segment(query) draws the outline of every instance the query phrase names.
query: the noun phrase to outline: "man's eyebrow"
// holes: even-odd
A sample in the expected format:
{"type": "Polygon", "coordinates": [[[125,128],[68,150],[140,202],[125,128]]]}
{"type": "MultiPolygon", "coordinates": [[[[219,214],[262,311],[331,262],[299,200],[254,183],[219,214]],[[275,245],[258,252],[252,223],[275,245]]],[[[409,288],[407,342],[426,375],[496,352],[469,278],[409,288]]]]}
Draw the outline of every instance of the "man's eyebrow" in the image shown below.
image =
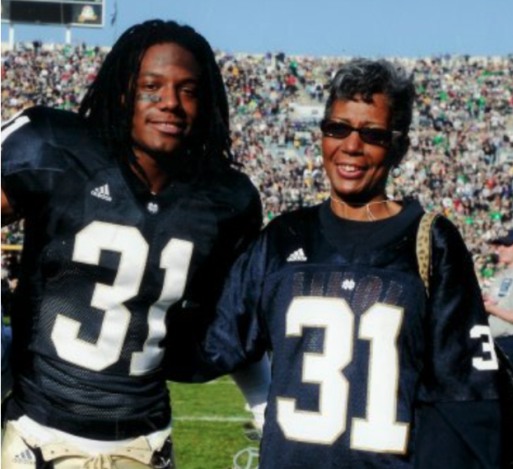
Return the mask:
{"type": "Polygon", "coordinates": [[[141,72],[140,74],[139,72],[139,77],[163,77],[163,75],[158,73],[152,72],[141,72]]]}
{"type": "MultiPolygon", "coordinates": [[[[158,73],[154,72],[141,72],[138,77],[139,78],[144,78],[148,77],[153,78],[165,78],[165,75],[163,74],[158,73]]],[[[190,76],[192,77],[187,77],[182,80],[184,82],[188,82],[197,83],[201,80],[200,79],[199,77],[194,77],[190,76]]]]}

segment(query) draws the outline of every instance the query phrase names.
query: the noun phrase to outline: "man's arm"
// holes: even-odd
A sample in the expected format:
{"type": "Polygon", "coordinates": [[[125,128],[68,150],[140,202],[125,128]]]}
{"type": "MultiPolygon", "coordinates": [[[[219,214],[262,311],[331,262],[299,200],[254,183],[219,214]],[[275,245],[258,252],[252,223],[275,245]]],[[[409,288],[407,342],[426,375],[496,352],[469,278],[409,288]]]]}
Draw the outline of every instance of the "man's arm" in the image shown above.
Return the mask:
{"type": "Polygon", "coordinates": [[[271,370],[268,356],[266,355],[258,362],[249,364],[232,373],[231,376],[244,396],[248,407],[253,415],[253,423],[258,430],[262,431],[265,419],[265,412],[267,404],[268,393],[271,381],[271,370]]]}
{"type": "Polygon", "coordinates": [[[498,306],[498,302],[494,300],[489,299],[484,302],[486,311],[490,314],[506,321],[513,324],[513,310],[509,310],[498,306]]]}

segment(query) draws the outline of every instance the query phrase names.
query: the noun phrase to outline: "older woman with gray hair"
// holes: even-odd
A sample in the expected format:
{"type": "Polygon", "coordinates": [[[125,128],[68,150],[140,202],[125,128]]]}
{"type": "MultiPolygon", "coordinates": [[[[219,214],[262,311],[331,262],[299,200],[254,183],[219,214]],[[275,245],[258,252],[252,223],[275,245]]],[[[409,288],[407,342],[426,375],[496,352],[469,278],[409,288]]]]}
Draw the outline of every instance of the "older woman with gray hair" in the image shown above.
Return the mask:
{"type": "Polygon", "coordinates": [[[424,209],[414,200],[391,200],[386,193],[387,177],[397,171],[410,143],[408,135],[415,95],[411,77],[389,62],[358,59],[345,64],[334,77],[321,126],[323,163],[331,188],[330,197],[322,204],[283,215],[271,222],[254,245],[235,264],[205,344],[206,357],[220,369],[230,371],[247,361],[258,361],[267,350],[273,352],[273,371],[261,449],[260,469],[323,469],[498,468],[500,450],[498,365],[472,261],[459,232],[450,221],[439,215],[427,228],[429,277],[421,279],[417,254],[419,225],[424,216],[424,209]]]}

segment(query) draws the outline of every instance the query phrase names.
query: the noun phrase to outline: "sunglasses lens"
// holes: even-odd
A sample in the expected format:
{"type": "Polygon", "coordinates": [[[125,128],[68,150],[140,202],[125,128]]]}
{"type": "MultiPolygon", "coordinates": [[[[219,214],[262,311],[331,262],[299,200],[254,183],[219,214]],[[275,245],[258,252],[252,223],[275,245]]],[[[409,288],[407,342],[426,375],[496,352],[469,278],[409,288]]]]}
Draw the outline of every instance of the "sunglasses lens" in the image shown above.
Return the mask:
{"type": "Polygon", "coordinates": [[[390,145],[392,138],[392,132],[385,129],[363,128],[359,131],[361,137],[364,142],[375,145],[390,145]]]}
{"type": "Polygon", "coordinates": [[[373,128],[354,128],[351,126],[342,122],[326,120],[321,121],[321,130],[324,135],[330,137],[340,139],[346,138],[354,131],[358,132],[361,138],[364,142],[372,145],[389,146],[392,141],[393,133],[387,129],[373,128]]]}
{"type": "Polygon", "coordinates": [[[321,124],[321,131],[327,136],[340,139],[347,138],[353,130],[352,127],[340,122],[330,121],[324,120],[321,124]]]}

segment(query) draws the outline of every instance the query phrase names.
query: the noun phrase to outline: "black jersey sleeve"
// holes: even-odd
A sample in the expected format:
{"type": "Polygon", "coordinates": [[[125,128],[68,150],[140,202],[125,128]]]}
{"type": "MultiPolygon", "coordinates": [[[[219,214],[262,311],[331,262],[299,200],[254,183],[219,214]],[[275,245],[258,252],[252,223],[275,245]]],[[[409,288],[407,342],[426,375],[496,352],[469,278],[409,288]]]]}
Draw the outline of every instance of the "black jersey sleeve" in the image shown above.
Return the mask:
{"type": "Polygon", "coordinates": [[[268,347],[268,340],[261,317],[261,305],[265,274],[266,240],[265,233],[245,252],[241,255],[231,270],[216,311],[216,317],[209,327],[203,347],[204,359],[219,373],[225,374],[233,371],[245,363],[259,361],[268,347]]]}
{"type": "Polygon", "coordinates": [[[500,430],[501,412],[497,401],[474,402],[452,402],[438,403],[424,406],[420,412],[419,425],[415,450],[415,469],[451,469],[455,468],[476,469],[500,469],[501,439],[500,430]]]}
{"type": "Polygon", "coordinates": [[[239,214],[232,222],[235,234],[235,238],[233,244],[233,254],[231,259],[229,259],[229,264],[232,265],[236,257],[241,254],[258,235],[261,229],[263,220],[262,207],[260,196],[256,188],[245,174],[239,174],[239,181],[237,185],[241,187],[236,193],[239,198],[240,206],[235,209],[239,214]]]}
{"type": "Polygon", "coordinates": [[[208,259],[200,268],[188,287],[188,293],[192,299],[192,309],[184,308],[177,314],[173,314],[168,327],[164,365],[166,379],[181,382],[206,382],[226,373],[206,363],[200,350],[200,345],[205,337],[207,328],[215,316],[215,310],[230,269],[238,257],[258,235],[262,221],[262,211],[259,193],[246,175],[231,169],[220,178],[206,182],[210,185],[209,199],[212,203],[212,211],[223,207],[228,208],[229,215],[218,217],[218,234],[216,242],[210,251],[208,259]]]}
{"type": "Polygon", "coordinates": [[[420,401],[431,402],[483,400],[498,398],[498,363],[488,325],[480,290],[474,270],[472,259],[457,228],[447,219],[440,217],[435,222],[432,233],[432,269],[426,321],[425,367],[419,395],[420,401]]]}
{"type": "Polygon", "coordinates": [[[38,211],[46,203],[68,167],[69,162],[64,153],[80,145],[84,135],[83,126],[77,115],[62,111],[58,111],[40,107],[34,107],[26,110],[2,126],[2,189],[15,213],[19,216],[25,216],[32,211],[38,211]]]}

